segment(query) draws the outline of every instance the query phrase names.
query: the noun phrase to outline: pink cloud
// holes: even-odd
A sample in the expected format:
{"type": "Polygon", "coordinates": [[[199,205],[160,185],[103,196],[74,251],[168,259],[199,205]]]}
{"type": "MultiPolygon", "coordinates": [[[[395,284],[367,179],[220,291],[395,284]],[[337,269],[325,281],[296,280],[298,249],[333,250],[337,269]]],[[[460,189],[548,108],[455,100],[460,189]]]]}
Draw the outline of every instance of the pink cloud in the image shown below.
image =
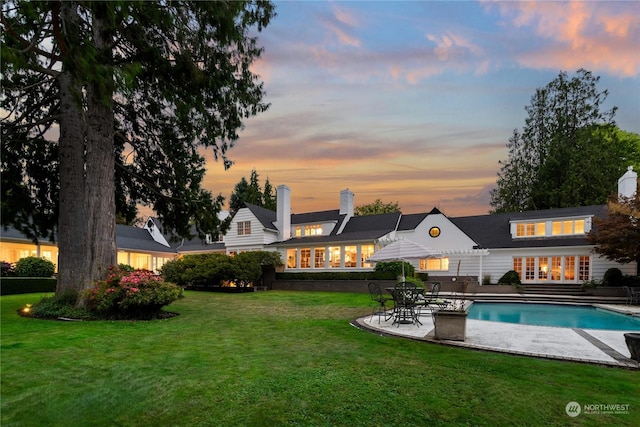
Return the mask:
{"type": "Polygon", "coordinates": [[[640,16],[637,2],[584,2],[580,1],[560,2],[500,2],[486,1],[487,7],[495,4],[502,16],[512,19],[509,25],[519,28],[532,27],[537,35],[554,43],[533,49],[519,54],[518,59],[523,65],[536,68],[573,68],[582,67],[596,71],[601,70],[624,76],[636,76],[640,70],[640,16]]]}

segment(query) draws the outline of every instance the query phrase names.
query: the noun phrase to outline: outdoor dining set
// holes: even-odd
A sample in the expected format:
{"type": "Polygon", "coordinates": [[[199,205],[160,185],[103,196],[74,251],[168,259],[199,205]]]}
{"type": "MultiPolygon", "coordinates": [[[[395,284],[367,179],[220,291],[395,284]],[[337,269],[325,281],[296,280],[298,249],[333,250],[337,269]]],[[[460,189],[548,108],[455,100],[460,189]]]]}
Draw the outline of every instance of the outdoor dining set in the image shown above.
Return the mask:
{"type": "Polygon", "coordinates": [[[438,296],[441,284],[437,282],[432,283],[430,291],[424,289],[411,282],[399,282],[394,287],[386,288],[386,296],[382,291],[378,283],[370,282],[368,286],[371,298],[374,303],[374,308],[372,316],[377,315],[379,324],[383,317],[385,321],[392,320],[393,325],[409,324],[422,325],[420,317],[425,309],[431,312],[437,310],[444,309],[452,303],[450,301],[443,299],[438,296]],[[393,307],[390,306],[393,301],[393,307]]]}

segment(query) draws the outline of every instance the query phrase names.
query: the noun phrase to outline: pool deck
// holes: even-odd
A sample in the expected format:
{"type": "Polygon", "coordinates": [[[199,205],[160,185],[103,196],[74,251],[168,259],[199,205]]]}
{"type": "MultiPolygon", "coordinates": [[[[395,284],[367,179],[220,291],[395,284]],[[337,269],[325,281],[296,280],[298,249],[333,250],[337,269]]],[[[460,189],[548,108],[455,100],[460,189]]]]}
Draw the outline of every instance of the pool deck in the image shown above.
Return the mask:
{"type": "MultiPolygon", "coordinates": [[[[467,319],[465,342],[434,339],[434,327],[430,313],[423,313],[420,319],[421,325],[410,324],[392,325],[392,321],[381,318],[379,325],[377,316],[366,316],[353,321],[354,326],[386,336],[393,336],[453,346],[507,353],[541,358],[554,359],[621,367],[632,369],[640,369],[639,364],[630,358],[623,333],[636,331],[620,331],[536,326],[467,319]]],[[[593,306],[635,316],[640,316],[640,306],[601,304],[593,304],[593,306]]]]}

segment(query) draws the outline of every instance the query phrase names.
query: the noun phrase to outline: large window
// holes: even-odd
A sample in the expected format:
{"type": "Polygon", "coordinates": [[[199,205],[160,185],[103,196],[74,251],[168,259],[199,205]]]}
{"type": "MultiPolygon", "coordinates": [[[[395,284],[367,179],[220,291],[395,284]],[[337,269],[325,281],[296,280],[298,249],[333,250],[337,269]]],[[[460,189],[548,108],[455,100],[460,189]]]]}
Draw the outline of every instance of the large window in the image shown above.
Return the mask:
{"type": "Polygon", "coordinates": [[[287,268],[297,268],[297,249],[293,248],[295,249],[287,249],[287,268]]]}
{"type": "Polygon", "coordinates": [[[374,245],[362,245],[361,248],[361,266],[364,267],[371,267],[374,265],[371,263],[366,262],[374,253],[374,245]]]}
{"type": "Polygon", "coordinates": [[[513,268],[519,275],[523,282],[536,283],[547,283],[551,282],[564,283],[580,283],[589,279],[591,274],[589,256],[557,256],[545,257],[518,257],[513,259],[513,268]]]}
{"type": "Polygon", "coordinates": [[[419,269],[427,271],[448,271],[449,267],[449,258],[430,258],[428,259],[421,259],[419,269]]]}
{"type": "Polygon", "coordinates": [[[300,254],[301,262],[300,268],[310,268],[311,266],[311,249],[309,248],[304,248],[300,250],[300,254]]]}
{"type": "Polygon", "coordinates": [[[251,221],[239,221],[237,225],[238,229],[237,232],[238,236],[245,235],[250,235],[251,233],[251,221]]]}
{"type": "Polygon", "coordinates": [[[518,223],[516,226],[516,236],[518,237],[545,236],[545,222],[539,222],[535,223],[518,223]]]}
{"type": "Polygon", "coordinates": [[[331,247],[329,248],[330,260],[330,267],[333,268],[337,268],[341,267],[341,247],[337,246],[339,247],[331,247]]]}
{"type": "Polygon", "coordinates": [[[345,259],[344,266],[348,268],[353,268],[357,267],[357,246],[345,246],[344,251],[344,257],[345,259]]]}
{"type": "Polygon", "coordinates": [[[314,267],[317,268],[324,268],[325,266],[325,249],[323,248],[315,248],[314,251],[314,267]]]}
{"type": "Polygon", "coordinates": [[[568,220],[564,221],[552,221],[552,235],[568,235],[585,234],[585,220],[568,220]]]}

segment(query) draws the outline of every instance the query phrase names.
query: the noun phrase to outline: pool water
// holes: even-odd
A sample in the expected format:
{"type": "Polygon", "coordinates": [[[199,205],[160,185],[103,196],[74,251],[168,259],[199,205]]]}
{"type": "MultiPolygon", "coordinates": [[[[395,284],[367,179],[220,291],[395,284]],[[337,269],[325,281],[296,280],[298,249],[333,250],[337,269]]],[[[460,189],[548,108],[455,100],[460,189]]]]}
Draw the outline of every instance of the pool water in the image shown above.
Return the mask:
{"type": "Polygon", "coordinates": [[[513,303],[491,303],[475,302],[469,309],[468,319],[492,321],[542,326],[549,326],[588,329],[622,330],[627,331],[640,331],[640,318],[618,313],[589,306],[561,305],[557,304],[513,303]]]}

